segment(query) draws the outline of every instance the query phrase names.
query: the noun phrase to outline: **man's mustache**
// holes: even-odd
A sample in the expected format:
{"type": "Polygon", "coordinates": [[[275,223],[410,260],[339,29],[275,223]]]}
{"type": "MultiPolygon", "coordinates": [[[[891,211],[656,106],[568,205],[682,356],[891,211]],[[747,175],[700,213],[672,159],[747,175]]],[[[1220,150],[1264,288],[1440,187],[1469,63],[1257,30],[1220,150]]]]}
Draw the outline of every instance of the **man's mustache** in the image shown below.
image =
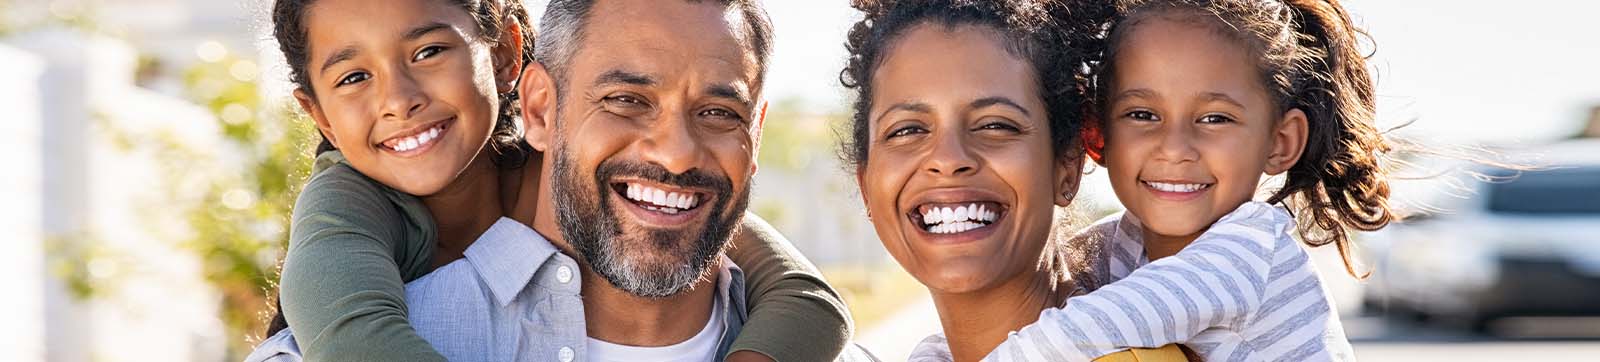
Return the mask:
{"type": "Polygon", "coordinates": [[[709,173],[697,168],[689,170],[680,174],[671,172],[659,165],[648,163],[614,160],[608,160],[598,166],[596,172],[596,179],[602,185],[609,184],[610,180],[620,177],[635,178],[666,185],[689,189],[709,189],[724,194],[732,191],[732,181],[725,175],[709,173]]]}

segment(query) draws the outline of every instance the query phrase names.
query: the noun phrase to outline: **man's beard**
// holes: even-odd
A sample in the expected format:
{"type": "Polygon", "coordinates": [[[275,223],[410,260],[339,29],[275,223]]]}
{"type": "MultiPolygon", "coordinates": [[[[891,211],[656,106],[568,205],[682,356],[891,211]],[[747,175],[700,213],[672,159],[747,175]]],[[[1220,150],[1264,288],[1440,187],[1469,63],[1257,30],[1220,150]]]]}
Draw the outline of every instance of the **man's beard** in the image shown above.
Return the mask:
{"type": "MultiPolygon", "coordinates": [[[[695,169],[683,174],[674,174],[657,165],[608,160],[597,166],[592,184],[584,182],[564,144],[558,140],[555,155],[552,187],[558,223],[565,239],[595,272],[618,288],[640,297],[659,298],[675,295],[689,288],[707,273],[707,268],[724,250],[748,203],[748,193],[734,194],[728,177],[717,177],[695,169]],[[636,226],[624,228],[610,203],[611,181],[620,175],[679,187],[708,189],[715,201],[706,212],[707,220],[702,230],[649,230],[636,226]]],[[[743,190],[750,190],[748,180],[743,190]]]]}

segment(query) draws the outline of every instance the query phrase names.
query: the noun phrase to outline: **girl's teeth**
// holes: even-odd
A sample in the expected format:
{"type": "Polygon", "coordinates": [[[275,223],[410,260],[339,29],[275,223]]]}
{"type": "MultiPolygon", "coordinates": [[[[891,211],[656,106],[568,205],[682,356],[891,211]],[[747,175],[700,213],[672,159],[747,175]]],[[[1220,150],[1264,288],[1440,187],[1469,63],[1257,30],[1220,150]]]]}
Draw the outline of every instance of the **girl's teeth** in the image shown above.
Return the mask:
{"type": "Polygon", "coordinates": [[[1146,182],[1146,184],[1159,191],[1168,192],[1178,192],[1185,193],[1198,191],[1209,186],[1205,184],[1181,184],[1152,182],[1146,182]]]}

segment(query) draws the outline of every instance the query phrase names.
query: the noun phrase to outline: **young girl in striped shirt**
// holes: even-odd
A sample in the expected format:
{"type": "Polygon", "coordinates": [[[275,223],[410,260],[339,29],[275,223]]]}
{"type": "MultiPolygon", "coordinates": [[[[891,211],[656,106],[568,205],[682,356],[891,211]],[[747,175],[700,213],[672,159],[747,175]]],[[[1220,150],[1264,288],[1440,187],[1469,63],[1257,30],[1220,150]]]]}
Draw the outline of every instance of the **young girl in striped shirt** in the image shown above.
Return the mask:
{"type": "Polygon", "coordinates": [[[1077,281],[1094,292],[1069,299],[1063,307],[1044,311],[1037,322],[1011,335],[985,359],[1001,361],[1086,361],[1124,349],[1181,344],[1196,358],[1207,360],[1350,360],[1354,358],[1335,311],[1304,249],[1293,239],[1297,233],[1308,246],[1336,245],[1352,275],[1349,230],[1375,231],[1395,219],[1388,202],[1387,172],[1379,159],[1392,149],[1374,125],[1374,86],[1356,39],[1361,34],[1337,0],[1116,0],[1116,17],[1106,37],[1105,63],[1097,81],[1099,128],[1085,132],[1089,156],[1107,169],[1114,192],[1128,210],[1097,223],[1068,243],[1101,246],[1077,281]],[[1262,202],[1253,201],[1263,176],[1286,174],[1283,184],[1262,202]]]}

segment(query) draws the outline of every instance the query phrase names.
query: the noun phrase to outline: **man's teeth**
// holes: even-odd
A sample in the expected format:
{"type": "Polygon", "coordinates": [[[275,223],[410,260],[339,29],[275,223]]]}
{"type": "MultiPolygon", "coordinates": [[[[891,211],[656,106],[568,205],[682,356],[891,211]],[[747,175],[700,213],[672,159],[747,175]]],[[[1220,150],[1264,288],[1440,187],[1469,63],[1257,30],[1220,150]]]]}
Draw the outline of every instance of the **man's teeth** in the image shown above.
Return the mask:
{"type": "Polygon", "coordinates": [[[1159,191],[1168,192],[1174,192],[1185,193],[1198,191],[1206,188],[1210,186],[1209,184],[1182,184],[1172,183],[1152,182],[1146,181],[1145,184],[1159,191]]]}
{"type": "Polygon", "coordinates": [[[657,188],[632,183],[628,183],[626,187],[626,197],[631,200],[647,204],[642,206],[649,210],[674,214],[681,211],[694,208],[698,205],[698,197],[693,193],[667,192],[657,188]]]}
{"type": "Polygon", "coordinates": [[[949,234],[964,232],[984,226],[995,221],[998,216],[997,211],[989,210],[985,205],[973,204],[953,208],[947,207],[933,207],[926,210],[923,215],[924,224],[928,225],[927,230],[932,233],[949,234]]]}
{"type": "Polygon", "coordinates": [[[431,143],[437,139],[442,130],[443,125],[441,124],[418,134],[385,142],[385,145],[398,152],[406,152],[431,143]]]}

